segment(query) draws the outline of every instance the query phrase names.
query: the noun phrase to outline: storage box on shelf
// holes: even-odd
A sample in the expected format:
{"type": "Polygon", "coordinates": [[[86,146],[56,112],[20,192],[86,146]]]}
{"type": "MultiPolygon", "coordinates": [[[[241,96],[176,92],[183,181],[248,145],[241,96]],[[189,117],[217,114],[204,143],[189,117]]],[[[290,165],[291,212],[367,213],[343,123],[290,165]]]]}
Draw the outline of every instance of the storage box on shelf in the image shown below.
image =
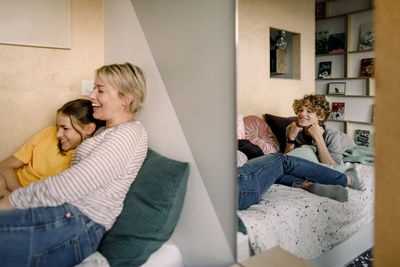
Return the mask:
{"type": "MultiPolygon", "coordinates": [[[[345,34],[344,51],[335,52],[330,48],[325,54],[321,47],[317,47],[315,64],[316,82],[315,90],[316,94],[326,94],[327,98],[330,103],[335,102],[344,103],[344,116],[333,116],[340,119],[328,119],[327,124],[332,127],[337,128],[345,132],[354,139],[356,129],[361,129],[370,131],[372,136],[374,131],[373,120],[373,112],[375,89],[375,81],[374,77],[362,77],[361,72],[361,60],[375,57],[374,50],[366,45],[360,46],[360,30],[364,33],[372,25],[374,18],[373,10],[371,6],[371,2],[366,0],[347,1],[341,0],[325,1],[325,8],[326,12],[324,18],[316,19],[316,39],[318,39],[317,34],[329,32],[329,35],[343,33],[345,34]],[[324,66],[327,62],[331,62],[330,78],[318,78],[320,71],[322,61],[324,66]],[[332,87],[335,83],[341,84],[340,91],[333,92],[327,88],[332,87]],[[343,83],[345,83],[345,90],[343,93],[343,83]]],[[[368,66],[366,70],[370,71],[375,66],[368,66]]]]}

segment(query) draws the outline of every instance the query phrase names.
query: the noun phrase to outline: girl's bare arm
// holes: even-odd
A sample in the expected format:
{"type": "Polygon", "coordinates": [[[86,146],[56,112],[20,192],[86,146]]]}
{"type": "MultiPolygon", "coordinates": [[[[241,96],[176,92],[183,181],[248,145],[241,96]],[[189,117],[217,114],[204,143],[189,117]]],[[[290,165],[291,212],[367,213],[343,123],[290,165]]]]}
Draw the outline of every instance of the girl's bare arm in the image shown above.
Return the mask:
{"type": "Polygon", "coordinates": [[[25,165],[24,163],[15,157],[11,156],[6,159],[0,162],[0,175],[4,180],[6,184],[7,190],[12,191],[20,187],[21,187],[21,185],[15,171],[25,165]]]}

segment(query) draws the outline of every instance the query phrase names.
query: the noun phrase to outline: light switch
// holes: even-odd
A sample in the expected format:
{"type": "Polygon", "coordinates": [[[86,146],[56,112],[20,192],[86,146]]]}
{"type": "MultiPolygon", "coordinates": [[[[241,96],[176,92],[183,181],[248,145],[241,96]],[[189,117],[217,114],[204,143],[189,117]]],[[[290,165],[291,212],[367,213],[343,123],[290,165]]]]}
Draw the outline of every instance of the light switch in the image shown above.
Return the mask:
{"type": "Polygon", "coordinates": [[[82,80],[82,96],[89,96],[90,94],[94,88],[94,81],[92,80],[82,80]]]}

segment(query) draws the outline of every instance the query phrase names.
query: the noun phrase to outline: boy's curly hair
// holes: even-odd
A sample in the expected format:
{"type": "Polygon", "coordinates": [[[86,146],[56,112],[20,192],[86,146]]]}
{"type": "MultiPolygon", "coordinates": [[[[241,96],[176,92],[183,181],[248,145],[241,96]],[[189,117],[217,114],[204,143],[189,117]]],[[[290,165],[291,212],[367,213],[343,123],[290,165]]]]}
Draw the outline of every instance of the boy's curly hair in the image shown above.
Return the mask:
{"type": "Polygon", "coordinates": [[[298,99],[294,100],[293,105],[293,109],[296,115],[299,111],[302,106],[305,106],[309,108],[319,116],[325,115],[325,118],[320,122],[321,126],[328,118],[331,112],[329,103],[324,95],[305,95],[302,99],[298,99]]]}

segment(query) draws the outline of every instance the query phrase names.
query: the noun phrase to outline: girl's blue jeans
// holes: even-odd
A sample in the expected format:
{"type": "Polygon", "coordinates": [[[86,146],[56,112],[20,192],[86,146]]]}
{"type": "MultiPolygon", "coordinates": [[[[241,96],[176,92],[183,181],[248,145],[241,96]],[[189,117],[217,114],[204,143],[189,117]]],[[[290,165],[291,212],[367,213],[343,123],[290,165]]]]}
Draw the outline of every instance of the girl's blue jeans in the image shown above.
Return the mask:
{"type": "Polygon", "coordinates": [[[100,240],[106,231],[104,227],[91,220],[80,212],[75,206],[68,204],[55,207],[45,207],[4,211],[0,211],[0,265],[5,267],[12,266],[73,266],[79,263],[84,259],[97,250],[100,240]]]}
{"type": "Polygon", "coordinates": [[[316,183],[347,186],[347,178],[345,174],[316,163],[296,157],[278,153],[269,154],[249,160],[246,164],[238,168],[238,206],[239,210],[246,209],[259,201],[262,195],[272,184],[276,183],[290,186],[294,186],[307,181],[316,183]]]}

